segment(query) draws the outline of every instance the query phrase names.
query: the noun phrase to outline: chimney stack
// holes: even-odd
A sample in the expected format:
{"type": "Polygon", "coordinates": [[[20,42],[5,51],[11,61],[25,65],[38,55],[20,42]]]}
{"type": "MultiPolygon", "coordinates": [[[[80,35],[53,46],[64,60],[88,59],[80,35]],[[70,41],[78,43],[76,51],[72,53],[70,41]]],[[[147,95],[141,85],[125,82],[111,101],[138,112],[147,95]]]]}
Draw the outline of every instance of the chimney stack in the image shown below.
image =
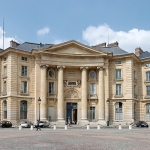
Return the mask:
{"type": "Polygon", "coordinates": [[[19,44],[20,46],[20,44],[13,40],[11,40],[10,43],[10,47],[13,47],[14,48],[18,46],[19,44]]]}
{"type": "Polygon", "coordinates": [[[118,46],[119,44],[117,41],[116,42],[108,44],[107,46],[109,47],[118,46]]]}
{"type": "Polygon", "coordinates": [[[143,51],[140,47],[137,47],[135,50],[135,54],[136,56],[140,56],[143,51]]]}

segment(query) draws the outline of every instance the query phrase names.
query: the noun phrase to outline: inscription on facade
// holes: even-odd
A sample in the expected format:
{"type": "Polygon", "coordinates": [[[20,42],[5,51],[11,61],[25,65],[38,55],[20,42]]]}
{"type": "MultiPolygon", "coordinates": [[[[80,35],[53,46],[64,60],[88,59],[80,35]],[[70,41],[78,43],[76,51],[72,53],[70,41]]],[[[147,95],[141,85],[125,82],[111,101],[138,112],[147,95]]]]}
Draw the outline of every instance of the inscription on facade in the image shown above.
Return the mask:
{"type": "Polygon", "coordinates": [[[73,70],[69,70],[67,74],[67,76],[71,77],[75,77],[76,76],[76,72],[73,70]]]}

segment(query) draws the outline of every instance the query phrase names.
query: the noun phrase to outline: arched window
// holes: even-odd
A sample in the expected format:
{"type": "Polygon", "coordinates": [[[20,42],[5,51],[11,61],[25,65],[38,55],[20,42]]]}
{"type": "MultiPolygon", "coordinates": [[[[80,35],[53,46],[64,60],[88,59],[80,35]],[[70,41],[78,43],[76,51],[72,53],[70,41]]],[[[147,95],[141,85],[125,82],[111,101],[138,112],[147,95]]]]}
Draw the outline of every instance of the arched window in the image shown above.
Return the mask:
{"type": "Polygon", "coordinates": [[[149,103],[147,104],[146,105],[146,120],[150,120],[150,103],[149,103]]]}
{"type": "Polygon", "coordinates": [[[20,119],[27,119],[27,101],[21,101],[20,104],[20,119]]]}
{"type": "Polygon", "coordinates": [[[7,119],[7,102],[6,99],[3,103],[3,119],[7,119]]]}
{"type": "Polygon", "coordinates": [[[122,103],[121,102],[117,102],[115,105],[115,119],[118,120],[122,120],[123,119],[122,115],[123,117],[122,108],[122,103]]]}

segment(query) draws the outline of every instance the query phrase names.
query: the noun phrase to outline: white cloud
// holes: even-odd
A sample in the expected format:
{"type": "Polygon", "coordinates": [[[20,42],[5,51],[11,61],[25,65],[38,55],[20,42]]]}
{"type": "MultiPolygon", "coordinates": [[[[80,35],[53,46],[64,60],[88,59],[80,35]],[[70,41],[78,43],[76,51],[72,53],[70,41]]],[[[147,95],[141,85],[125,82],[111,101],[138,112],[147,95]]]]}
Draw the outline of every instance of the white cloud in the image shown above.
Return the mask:
{"type": "Polygon", "coordinates": [[[84,40],[90,45],[96,45],[104,42],[108,43],[108,39],[109,39],[109,43],[112,43],[118,41],[119,43],[119,47],[129,52],[134,52],[134,51],[136,47],[140,47],[145,51],[150,51],[150,31],[142,30],[135,29],[135,28],[128,31],[129,32],[121,31],[115,31],[112,29],[106,24],[96,27],[94,26],[90,26],[85,29],[82,33],[83,40],[84,40]]]}
{"type": "MultiPolygon", "coordinates": [[[[13,38],[9,37],[5,37],[5,31],[4,34],[4,49],[8,48],[9,46],[10,48],[10,41],[13,40],[17,41],[13,38]]],[[[3,49],[3,30],[1,26],[0,29],[0,48],[3,49]]]]}
{"type": "Polygon", "coordinates": [[[44,27],[44,28],[37,31],[37,35],[40,35],[38,36],[48,34],[50,31],[51,30],[47,27],[44,27]]]}
{"type": "Polygon", "coordinates": [[[59,44],[64,42],[66,42],[60,39],[55,39],[53,42],[53,44],[59,44]]]}

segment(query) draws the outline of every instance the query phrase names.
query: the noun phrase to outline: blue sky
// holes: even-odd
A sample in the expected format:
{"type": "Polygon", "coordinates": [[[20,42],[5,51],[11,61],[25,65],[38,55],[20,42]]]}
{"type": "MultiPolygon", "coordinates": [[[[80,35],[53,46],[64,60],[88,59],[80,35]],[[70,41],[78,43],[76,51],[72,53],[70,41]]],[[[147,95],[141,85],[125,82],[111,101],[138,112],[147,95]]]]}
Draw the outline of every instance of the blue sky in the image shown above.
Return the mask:
{"type": "Polygon", "coordinates": [[[70,40],[76,40],[82,43],[89,45],[94,45],[105,42],[110,43],[118,41],[121,48],[129,52],[134,52],[135,47],[141,47],[145,51],[150,51],[150,21],[149,16],[150,12],[149,8],[150,4],[149,0],[86,0],[0,0],[0,20],[1,18],[0,27],[0,48],[2,48],[2,39],[3,19],[4,17],[5,43],[5,48],[9,46],[9,41],[13,39],[20,43],[27,42],[40,43],[48,43],[55,44],[63,42],[70,40]]]}

